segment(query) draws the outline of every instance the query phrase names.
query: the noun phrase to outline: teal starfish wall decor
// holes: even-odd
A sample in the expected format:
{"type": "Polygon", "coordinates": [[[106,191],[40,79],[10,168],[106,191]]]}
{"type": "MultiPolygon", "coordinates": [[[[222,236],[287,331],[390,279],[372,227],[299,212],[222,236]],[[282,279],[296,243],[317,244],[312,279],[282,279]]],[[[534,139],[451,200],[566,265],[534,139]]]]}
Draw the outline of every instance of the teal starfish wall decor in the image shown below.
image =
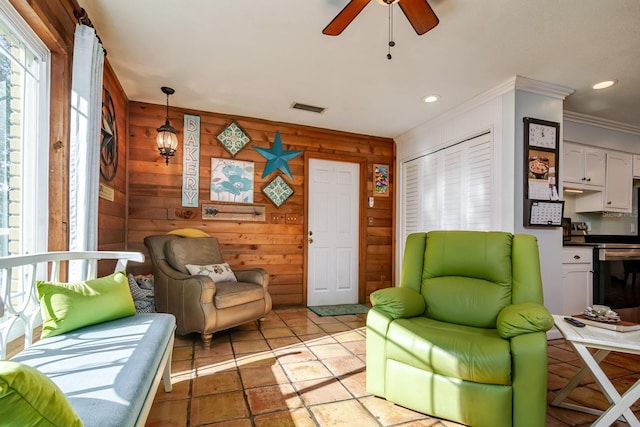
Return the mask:
{"type": "Polygon", "coordinates": [[[279,169],[293,181],[293,177],[288,164],[288,161],[303,153],[301,151],[285,150],[283,148],[281,138],[279,131],[276,131],[275,139],[272,148],[268,149],[259,147],[253,147],[257,152],[268,160],[262,175],[262,179],[277,169],[279,169]]]}

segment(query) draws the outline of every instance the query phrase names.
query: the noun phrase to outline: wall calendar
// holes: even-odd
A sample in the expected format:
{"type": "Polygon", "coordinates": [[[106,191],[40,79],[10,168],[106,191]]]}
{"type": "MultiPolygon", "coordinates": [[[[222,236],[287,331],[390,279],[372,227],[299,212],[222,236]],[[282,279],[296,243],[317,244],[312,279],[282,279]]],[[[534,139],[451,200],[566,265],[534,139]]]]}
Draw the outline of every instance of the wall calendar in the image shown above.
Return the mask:
{"type": "Polygon", "coordinates": [[[560,123],[525,117],[523,118],[524,126],[524,226],[535,226],[558,227],[562,226],[562,218],[564,206],[564,202],[560,200],[558,189],[559,177],[559,149],[560,123]]]}

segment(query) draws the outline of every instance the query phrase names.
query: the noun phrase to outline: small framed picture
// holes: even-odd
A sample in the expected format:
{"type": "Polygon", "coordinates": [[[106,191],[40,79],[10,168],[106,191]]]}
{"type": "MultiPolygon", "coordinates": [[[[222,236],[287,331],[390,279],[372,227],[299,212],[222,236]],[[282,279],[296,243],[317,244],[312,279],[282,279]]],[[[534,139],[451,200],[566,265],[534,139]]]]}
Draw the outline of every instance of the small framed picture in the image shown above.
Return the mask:
{"type": "Polygon", "coordinates": [[[374,196],[389,197],[389,165],[377,164],[373,164],[373,178],[374,196]]]}

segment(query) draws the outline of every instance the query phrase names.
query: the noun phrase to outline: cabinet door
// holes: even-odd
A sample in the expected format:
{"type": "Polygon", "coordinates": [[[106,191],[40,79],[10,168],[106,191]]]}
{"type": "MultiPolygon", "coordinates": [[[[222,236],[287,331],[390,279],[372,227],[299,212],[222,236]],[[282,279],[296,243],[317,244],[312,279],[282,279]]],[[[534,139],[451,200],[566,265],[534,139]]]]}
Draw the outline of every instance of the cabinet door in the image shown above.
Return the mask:
{"type": "Polygon", "coordinates": [[[633,154],[633,178],[640,179],[640,156],[639,154],[635,154],[634,156],[633,154]]]}
{"type": "Polygon", "coordinates": [[[600,186],[604,186],[606,181],[605,178],[605,160],[606,156],[605,152],[597,149],[585,148],[585,167],[586,185],[600,186]]]}
{"type": "Polygon", "coordinates": [[[565,264],[563,267],[563,277],[562,284],[563,314],[568,315],[573,315],[582,313],[586,307],[592,305],[592,277],[591,264],[565,264]]]}
{"type": "Polygon", "coordinates": [[[606,181],[604,207],[605,210],[609,210],[623,212],[631,212],[632,204],[632,186],[633,182],[632,159],[632,154],[608,152],[606,158],[606,181]]]}
{"type": "Polygon", "coordinates": [[[574,144],[568,143],[564,143],[563,148],[563,163],[564,171],[560,172],[563,174],[563,181],[573,183],[582,184],[584,179],[586,178],[585,173],[585,165],[584,148],[574,144]]]}

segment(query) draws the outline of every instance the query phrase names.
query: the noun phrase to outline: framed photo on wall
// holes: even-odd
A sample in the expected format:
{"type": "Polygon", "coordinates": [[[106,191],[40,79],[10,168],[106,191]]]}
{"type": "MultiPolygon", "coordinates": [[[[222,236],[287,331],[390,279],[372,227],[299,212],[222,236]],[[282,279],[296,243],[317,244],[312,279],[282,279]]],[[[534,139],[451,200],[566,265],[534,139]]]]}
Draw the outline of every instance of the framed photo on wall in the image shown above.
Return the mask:
{"type": "Polygon", "coordinates": [[[389,165],[379,164],[373,164],[373,178],[374,196],[389,197],[389,165]]]}

